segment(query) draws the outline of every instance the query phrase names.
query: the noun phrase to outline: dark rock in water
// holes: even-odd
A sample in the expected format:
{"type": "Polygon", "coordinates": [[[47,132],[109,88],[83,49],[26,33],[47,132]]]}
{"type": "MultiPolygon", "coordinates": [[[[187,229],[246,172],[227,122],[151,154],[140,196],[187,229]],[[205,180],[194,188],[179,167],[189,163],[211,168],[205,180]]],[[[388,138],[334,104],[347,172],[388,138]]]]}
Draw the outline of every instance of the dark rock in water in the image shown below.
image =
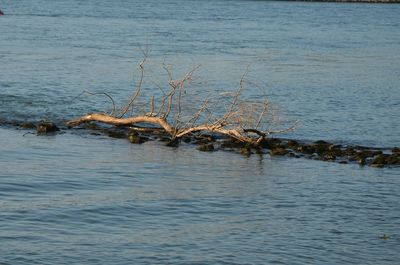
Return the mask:
{"type": "Polygon", "coordinates": [[[321,155],[329,151],[329,147],[332,145],[327,142],[320,140],[315,142],[310,146],[314,147],[315,151],[318,155],[321,155]]]}
{"type": "Polygon", "coordinates": [[[176,139],[171,139],[166,145],[166,146],[171,147],[178,147],[179,145],[179,139],[175,138],[176,139]]]}
{"type": "Polygon", "coordinates": [[[342,150],[340,145],[331,145],[331,147],[330,145],[328,149],[329,151],[327,152],[330,152],[336,156],[343,156],[344,154],[343,150],[342,150]]]}
{"type": "Polygon", "coordinates": [[[203,141],[214,142],[216,141],[216,137],[212,135],[207,134],[203,134],[200,136],[198,136],[194,138],[199,138],[205,140],[203,141]]]}
{"type": "Polygon", "coordinates": [[[185,136],[186,137],[182,137],[182,141],[186,143],[190,143],[192,141],[191,137],[185,136]]]}
{"type": "Polygon", "coordinates": [[[314,154],[315,152],[315,148],[314,146],[306,145],[301,145],[297,147],[296,150],[304,154],[314,154]]]}
{"type": "Polygon", "coordinates": [[[315,145],[329,145],[331,144],[327,142],[322,140],[317,140],[319,141],[315,141],[314,144],[315,145]]]}
{"type": "Polygon", "coordinates": [[[240,153],[245,156],[249,156],[254,153],[252,152],[250,147],[246,146],[240,149],[240,153]]]}
{"type": "Polygon", "coordinates": [[[277,156],[281,156],[286,155],[289,151],[282,147],[278,147],[271,149],[271,155],[277,156]]]}
{"type": "Polygon", "coordinates": [[[215,150],[214,145],[211,143],[207,143],[205,144],[201,144],[197,149],[200,151],[206,152],[210,152],[215,150]]]}
{"type": "Polygon", "coordinates": [[[194,141],[193,143],[197,145],[201,145],[211,143],[209,142],[213,142],[208,138],[201,138],[199,139],[194,141]]]}
{"type": "Polygon", "coordinates": [[[20,124],[20,127],[24,129],[32,129],[36,128],[36,125],[34,123],[28,122],[22,122],[24,123],[20,124]]]}
{"type": "Polygon", "coordinates": [[[141,137],[139,134],[135,133],[130,133],[128,136],[129,143],[130,142],[134,144],[141,144],[147,141],[148,139],[149,138],[141,137]]]}
{"type": "Polygon", "coordinates": [[[260,145],[261,147],[271,149],[278,145],[281,145],[282,142],[283,141],[277,138],[265,138],[261,141],[260,145]]]}
{"type": "Polygon", "coordinates": [[[366,159],[364,158],[360,158],[356,159],[357,163],[361,166],[362,166],[366,165],[366,159]]]}
{"type": "Polygon", "coordinates": [[[375,167],[381,168],[385,166],[388,162],[388,155],[383,154],[379,154],[379,155],[375,157],[373,161],[371,162],[370,166],[375,167]]]}
{"type": "Polygon", "coordinates": [[[295,148],[299,146],[299,142],[298,142],[295,140],[290,140],[287,142],[287,146],[291,148],[295,148]]]}
{"type": "Polygon", "coordinates": [[[171,140],[172,139],[168,136],[162,136],[158,138],[160,140],[158,141],[169,143],[171,140]]]}
{"type": "Polygon", "coordinates": [[[257,154],[261,155],[265,154],[265,150],[264,152],[262,148],[255,148],[256,155],[257,154]]]}
{"type": "Polygon", "coordinates": [[[230,140],[226,140],[221,143],[221,148],[227,148],[231,149],[238,148],[243,148],[247,145],[245,143],[232,139],[230,140]]]}
{"type": "Polygon", "coordinates": [[[386,157],[387,163],[389,165],[400,165],[400,153],[395,153],[391,155],[388,155],[387,159],[386,157]]]}
{"type": "Polygon", "coordinates": [[[382,151],[370,150],[365,150],[365,149],[357,152],[353,156],[356,161],[364,160],[365,162],[367,158],[373,158],[374,156],[382,154],[382,151]]]}
{"type": "Polygon", "coordinates": [[[53,122],[49,122],[44,121],[40,122],[36,125],[37,133],[40,134],[44,134],[56,132],[60,130],[53,122]]]}
{"type": "Polygon", "coordinates": [[[320,160],[327,161],[334,161],[336,160],[336,156],[334,152],[332,151],[326,151],[328,152],[320,153],[318,155],[320,160]]]}
{"type": "Polygon", "coordinates": [[[353,147],[347,147],[343,152],[343,154],[350,157],[354,156],[357,152],[353,147]]]}
{"type": "Polygon", "coordinates": [[[116,138],[121,139],[126,138],[126,132],[121,131],[117,130],[107,130],[106,132],[108,136],[112,138],[116,138]]]}
{"type": "Polygon", "coordinates": [[[396,154],[400,154],[400,148],[399,147],[395,147],[392,149],[392,153],[396,154]]]}

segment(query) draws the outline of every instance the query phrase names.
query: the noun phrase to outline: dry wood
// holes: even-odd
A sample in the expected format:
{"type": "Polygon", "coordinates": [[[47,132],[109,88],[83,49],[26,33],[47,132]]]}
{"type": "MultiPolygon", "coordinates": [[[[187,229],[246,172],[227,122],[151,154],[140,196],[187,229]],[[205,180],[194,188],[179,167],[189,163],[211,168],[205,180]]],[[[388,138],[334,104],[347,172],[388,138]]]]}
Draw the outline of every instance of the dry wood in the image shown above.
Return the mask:
{"type": "MultiPolygon", "coordinates": [[[[183,103],[187,96],[187,86],[189,86],[193,78],[193,74],[199,67],[198,65],[186,73],[182,78],[174,79],[170,68],[163,64],[163,68],[168,76],[168,80],[169,92],[165,92],[160,85],[158,88],[162,91],[163,96],[157,100],[152,96],[150,100],[149,112],[129,117],[124,117],[129,110],[134,111],[137,99],[141,96],[144,76],[144,65],[147,60],[147,56],[139,63],[140,74],[140,78],[133,94],[128,102],[116,116],[115,111],[115,106],[114,101],[109,94],[103,93],[112,100],[113,106],[113,110],[111,114],[99,113],[88,114],[76,119],[67,122],[67,126],[76,126],[83,123],[92,122],[98,122],[112,125],[125,126],[130,126],[140,124],[145,128],[152,129],[155,125],[160,127],[170,136],[172,140],[191,134],[206,132],[224,135],[231,137],[243,142],[255,145],[259,144],[263,139],[274,133],[280,133],[294,129],[296,125],[284,130],[276,131],[265,130],[266,120],[270,114],[270,103],[265,99],[257,102],[243,101],[241,98],[244,88],[245,78],[248,70],[241,76],[238,89],[233,94],[226,110],[222,115],[217,116],[211,111],[210,106],[213,101],[208,96],[195,102],[195,106],[191,109],[192,115],[185,115],[183,108],[183,103]]],[[[214,105],[222,102],[214,100],[214,105]]]]}

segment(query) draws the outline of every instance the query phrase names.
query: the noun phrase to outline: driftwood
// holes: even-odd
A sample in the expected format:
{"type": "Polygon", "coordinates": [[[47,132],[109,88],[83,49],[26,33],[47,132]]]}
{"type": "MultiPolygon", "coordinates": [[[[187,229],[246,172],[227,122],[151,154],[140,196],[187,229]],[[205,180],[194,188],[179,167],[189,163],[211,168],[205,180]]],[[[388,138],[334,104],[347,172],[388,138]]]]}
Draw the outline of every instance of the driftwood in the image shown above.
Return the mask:
{"type": "Polygon", "coordinates": [[[156,100],[154,96],[151,97],[147,112],[139,112],[136,104],[142,96],[144,79],[145,67],[147,60],[147,56],[139,63],[140,78],[135,89],[127,104],[117,113],[114,99],[108,93],[101,93],[111,99],[113,107],[111,114],[101,113],[93,113],[68,121],[67,125],[71,127],[90,122],[98,122],[106,124],[121,126],[130,126],[138,124],[143,124],[148,125],[149,130],[153,129],[157,130],[162,129],[174,140],[181,138],[188,135],[205,132],[218,134],[228,136],[248,144],[257,145],[264,139],[272,134],[286,131],[293,130],[295,126],[279,131],[274,131],[265,129],[271,115],[271,106],[266,98],[255,101],[243,101],[241,98],[244,87],[245,79],[247,71],[241,76],[238,88],[234,92],[230,94],[229,100],[222,101],[209,99],[212,97],[206,97],[193,103],[187,104],[186,100],[190,97],[190,85],[192,81],[194,72],[200,67],[195,67],[179,79],[173,79],[171,68],[163,64],[163,69],[168,77],[168,87],[167,91],[159,87],[163,95],[156,100]],[[224,104],[225,110],[224,114],[216,115],[213,111],[213,104],[224,104]],[[190,105],[190,115],[184,113],[184,106],[190,105]],[[128,117],[126,117],[128,113],[132,114],[128,117]]]}

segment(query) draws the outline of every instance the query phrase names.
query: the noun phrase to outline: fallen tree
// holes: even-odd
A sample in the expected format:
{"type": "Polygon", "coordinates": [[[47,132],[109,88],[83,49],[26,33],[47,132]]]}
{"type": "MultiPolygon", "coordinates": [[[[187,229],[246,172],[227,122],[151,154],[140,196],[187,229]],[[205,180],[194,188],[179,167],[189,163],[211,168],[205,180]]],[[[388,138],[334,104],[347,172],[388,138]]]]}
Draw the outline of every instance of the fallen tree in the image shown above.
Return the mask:
{"type": "Polygon", "coordinates": [[[152,96],[147,99],[143,92],[144,88],[145,67],[147,62],[147,55],[138,65],[140,77],[131,96],[126,104],[118,111],[113,98],[108,93],[102,93],[112,101],[112,113],[90,113],[67,122],[68,126],[73,127],[84,123],[95,122],[120,126],[129,126],[140,125],[150,131],[157,131],[162,130],[169,135],[171,141],[178,140],[185,136],[204,133],[218,134],[233,138],[241,142],[256,146],[264,139],[273,134],[293,130],[295,125],[283,130],[269,130],[268,128],[272,120],[273,115],[270,103],[266,97],[255,100],[242,100],[242,96],[245,86],[247,71],[241,76],[237,90],[229,93],[224,93],[220,97],[208,95],[201,99],[194,99],[197,95],[193,95],[190,86],[193,81],[193,76],[199,66],[194,67],[180,78],[174,79],[171,67],[163,63],[162,68],[167,77],[167,86],[157,85],[161,92],[159,97],[152,96]],[[147,109],[143,109],[143,101],[148,102],[147,109]],[[215,111],[215,107],[224,108],[224,111],[215,111]]]}

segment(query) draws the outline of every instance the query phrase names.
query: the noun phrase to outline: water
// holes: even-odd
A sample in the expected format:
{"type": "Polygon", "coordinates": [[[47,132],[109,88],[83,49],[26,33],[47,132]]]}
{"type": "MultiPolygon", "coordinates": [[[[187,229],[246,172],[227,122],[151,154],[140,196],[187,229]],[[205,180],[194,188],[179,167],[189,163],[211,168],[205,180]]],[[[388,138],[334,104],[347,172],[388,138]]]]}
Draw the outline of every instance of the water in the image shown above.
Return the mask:
{"type": "MultiPolygon", "coordinates": [[[[186,264],[336,264],[340,263],[393,264],[398,262],[400,213],[398,188],[400,183],[398,168],[377,169],[300,159],[243,156],[226,152],[203,153],[185,144],[175,150],[155,141],[133,146],[126,141],[74,131],[43,138],[14,128],[0,128],[0,264],[186,264]],[[381,239],[384,233],[391,237],[387,240],[381,239]]],[[[241,75],[250,63],[249,74],[262,88],[250,87],[245,96],[251,99],[265,93],[278,106],[284,119],[301,121],[302,126],[286,137],[313,140],[319,139],[375,146],[400,146],[399,130],[400,96],[400,30],[398,17],[400,6],[392,5],[276,2],[258,1],[36,1],[0,1],[1,9],[7,14],[0,19],[0,118],[4,120],[33,121],[47,118],[60,123],[90,111],[109,110],[109,103],[100,97],[76,97],[84,90],[110,93],[121,105],[132,92],[132,84],[139,76],[134,70],[142,55],[141,48],[150,48],[150,59],[155,65],[164,61],[175,66],[174,73],[178,76],[195,64],[200,64],[199,77],[209,90],[220,92],[236,87],[241,75]]],[[[154,90],[154,84],[147,82],[145,86],[154,90]]],[[[157,80],[157,71],[148,74],[157,80]]]]}

